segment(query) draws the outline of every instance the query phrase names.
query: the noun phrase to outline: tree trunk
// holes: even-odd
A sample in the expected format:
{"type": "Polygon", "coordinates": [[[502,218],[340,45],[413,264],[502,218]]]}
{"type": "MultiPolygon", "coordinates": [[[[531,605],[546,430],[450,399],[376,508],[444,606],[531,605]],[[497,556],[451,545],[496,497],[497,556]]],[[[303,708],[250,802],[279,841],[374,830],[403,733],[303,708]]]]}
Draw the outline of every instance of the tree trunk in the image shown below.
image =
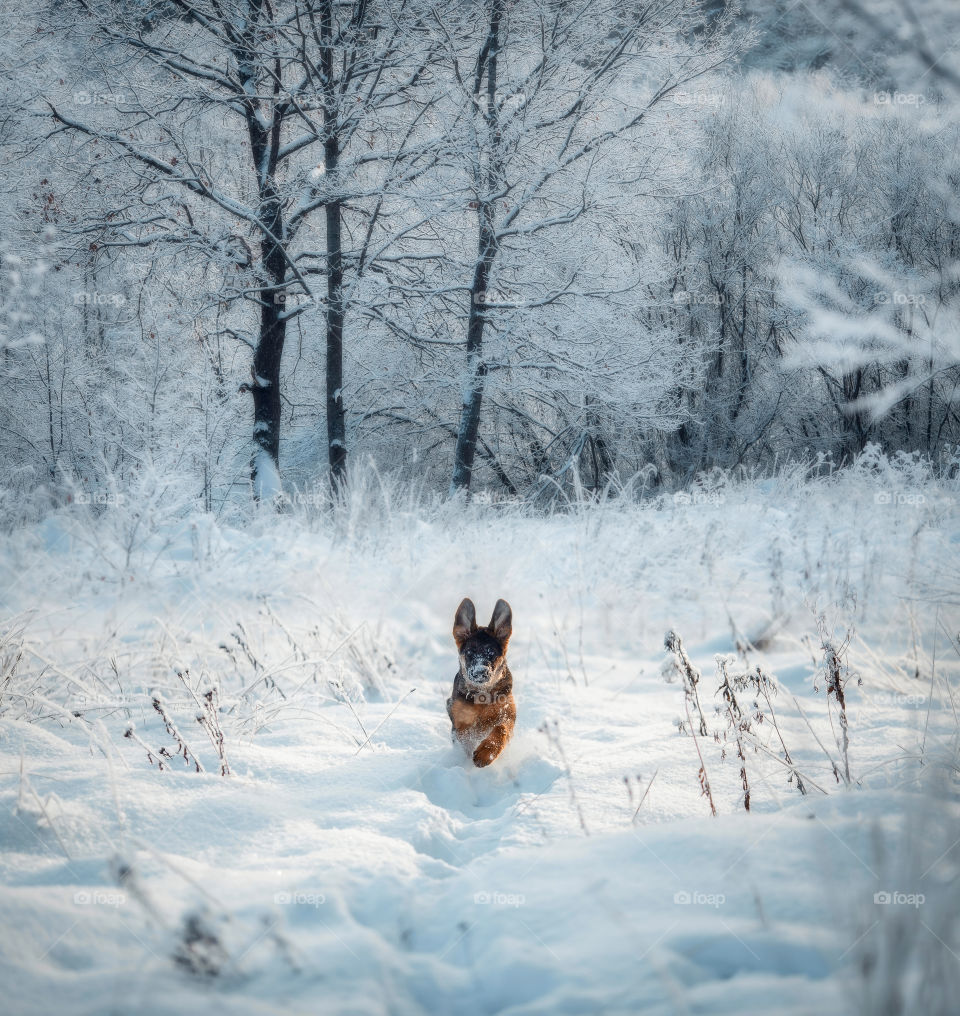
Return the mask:
{"type": "Polygon", "coordinates": [[[484,385],[487,369],[482,357],[482,341],[485,322],[484,309],[487,281],[489,277],[489,265],[481,250],[476,269],[472,287],[466,350],[467,354],[466,373],[463,390],[463,400],[455,450],[451,492],[469,489],[476,452],[484,385]]]}
{"type": "MultiPolygon", "coordinates": [[[[462,407],[454,456],[454,465],[451,483],[451,493],[469,490],[476,451],[485,379],[487,368],[482,356],[483,333],[486,320],[486,305],[490,276],[497,248],[494,214],[495,192],[500,180],[498,168],[500,138],[496,94],[500,22],[503,0],[492,0],[488,38],[484,47],[487,81],[487,121],[490,138],[490,148],[484,183],[486,192],[478,198],[478,216],[480,224],[477,261],[470,292],[471,302],[469,313],[466,350],[467,358],[462,407]]],[[[478,68],[477,93],[482,72],[482,65],[478,68]]]]}
{"type": "MultiPolygon", "coordinates": [[[[343,397],[343,331],[344,319],[342,241],[342,202],[335,196],[325,204],[326,234],[327,305],[326,312],[326,422],[330,483],[335,491],[345,479],[347,454],[343,397]]],[[[338,188],[339,150],[338,98],[334,84],[333,49],[333,0],[325,0],[321,17],[321,37],[323,44],[321,60],[324,83],[324,167],[327,183],[338,188]]]]}
{"type": "Polygon", "coordinates": [[[600,420],[594,408],[594,399],[587,395],[585,402],[586,408],[586,427],[590,435],[590,440],[592,455],[593,479],[593,492],[598,495],[604,487],[613,472],[613,461],[606,441],[603,435],[600,420]]]}
{"type": "Polygon", "coordinates": [[[251,391],[254,403],[254,451],[251,464],[254,499],[269,501],[282,492],[279,467],[280,430],[282,406],[280,392],[280,369],[287,325],[282,316],[284,305],[281,300],[284,272],[282,266],[277,276],[275,267],[270,273],[275,281],[275,287],[264,288],[261,292],[261,321],[259,338],[253,359],[251,391]]]}
{"type": "MultiPolygon", "coordinates": [[[[326,410],[328,453],[331,485],[335,490],[345,479],[347,454],[343,397],[343,334],[344,310],[342,293],[343,279],[341,244],[341,204],[338,199],[326,204],[327,260],[326,374],[326,410]]],[[[336,139],[328,139],[326,146],[328,173],[331,165],[337,165],[336,139]]]]}
{"type": "MultiPolygon", "coordinates": [[[[280,369],[286,330],[284,291],[287,263],[284,249],[284,226],[281,200],[275,184],[280,125],[273,108],[270,125],[261,120],[260,99],[249,98],[246,102],[245,116],[253,163],[258,181],[259,215],[264,227],[260,246],[264,278],[260,287],[261,320],[258,340],[253,359],[251,391],[254,403],[253,454],[250,468],[255,501],[275,502],[282,491],[279,451],[281,418],[280,369]]],[[[250,0],[246,28],[239,40],[235,54],[240,78],[246,95],[256,94],[256,30],[262,11],[262,0],[250,0]]]]}
{"type": "MultiPolygon", "coordinates": [[[[259,336],[253,359],[251,390],[254,402],[254,449],[251,472],[255,500],[272,501],[282,493],[279,450],[281,417],[280,370],[286,331],[284,287],[287,263],[283,245],[284,226],[280,200],[271,175],[276,166],[272,160],[260,183],[260,214],[267,228],[261,246],[263,268],[266,278],[260,289],[261,319],[259,336]]],[[[259,166],[264,166],[269,143],[267,132],[251,117],[248,121],[253,151],[259,166]]]]}

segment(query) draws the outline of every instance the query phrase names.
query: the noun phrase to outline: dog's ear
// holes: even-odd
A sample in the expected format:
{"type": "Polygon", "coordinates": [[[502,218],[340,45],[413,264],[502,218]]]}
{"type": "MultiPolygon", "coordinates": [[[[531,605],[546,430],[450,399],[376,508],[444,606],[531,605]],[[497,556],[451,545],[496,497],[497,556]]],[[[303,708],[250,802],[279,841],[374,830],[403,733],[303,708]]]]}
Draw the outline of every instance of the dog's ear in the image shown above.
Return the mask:
{"type": "Polygon", "coordinates": [[[494,609],[489,628],[494,636],[500,641],[505,649],[512,632],[512,613],[510,605],[504,599],[498,599],[494,609]]]}
{"type": "Polygon", "coordinates": [[[456,612],[453,630],[453,636],[459,649],[468,637],[477,631],[476,617],[474,604],[469,598],[465,598],[460,604],[456,612]]]}

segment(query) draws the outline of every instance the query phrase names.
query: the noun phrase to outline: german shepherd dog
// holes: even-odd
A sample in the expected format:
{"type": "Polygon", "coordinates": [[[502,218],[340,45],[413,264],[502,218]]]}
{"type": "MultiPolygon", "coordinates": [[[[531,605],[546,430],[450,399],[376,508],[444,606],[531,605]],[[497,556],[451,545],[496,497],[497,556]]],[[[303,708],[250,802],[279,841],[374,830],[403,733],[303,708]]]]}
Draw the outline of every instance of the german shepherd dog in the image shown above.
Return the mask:
{"type": "Polygon", "coordinates": [[[503,750],[512,735],[516,719],[516,709],[512,691],[513,679],[506,662],[507,647],[512,631],[512,610],[504,599],[497,600],[490,624],[484,627],[477,627],[475,608],[471,600],[466,597],[457,609],[453,629],[453,636],[459,652],[460,669],[455,678],[451,697],[447,701],[447,711],[452,724],[452,735],[472,757],[475,767],[484,767],[493,762],[503,750]]]}

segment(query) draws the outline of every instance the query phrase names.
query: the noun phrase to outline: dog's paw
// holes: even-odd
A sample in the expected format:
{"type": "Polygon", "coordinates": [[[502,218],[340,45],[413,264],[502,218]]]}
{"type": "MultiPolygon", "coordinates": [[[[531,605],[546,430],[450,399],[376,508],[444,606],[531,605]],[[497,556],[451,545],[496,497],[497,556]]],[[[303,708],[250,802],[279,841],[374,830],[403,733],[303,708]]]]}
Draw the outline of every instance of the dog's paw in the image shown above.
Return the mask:
{"type": "Polygon", "coordinates": [[[473,763],[478,768],[482,768],[491,764],[500,753],[500,746],[495,747],[482,745],[473,753],[473,763]]]}

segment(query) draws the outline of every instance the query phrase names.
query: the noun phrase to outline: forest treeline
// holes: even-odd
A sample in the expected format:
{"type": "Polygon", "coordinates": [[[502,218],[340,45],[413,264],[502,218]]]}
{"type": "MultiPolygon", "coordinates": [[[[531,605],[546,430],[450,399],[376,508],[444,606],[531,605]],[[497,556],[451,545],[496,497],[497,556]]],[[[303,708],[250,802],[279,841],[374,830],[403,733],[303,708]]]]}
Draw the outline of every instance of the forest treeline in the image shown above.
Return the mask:
{"type": "Polygon", "coordinates": [[[148,488],[175,507],[210,509],[344,483],[360,462],[443,491],[479,491],[544,502],[573,487],[599,492],[641,475],[644,490],[671,489],[714,467],[760,469],[803,457],[849,461],[870,444],[936,459],[959,441],[960,311],[957,96],[946,74],[834,73],[816,51],[806,67],[757,66],[770,41],[763,23],[733,5],[682,0],[169,0],[135,3],[58,0],[4,20],[0,192],[0,445],[6,465],[2,498],[9,519],[30,518],[79,496],[95,505],[148,488]]]}

